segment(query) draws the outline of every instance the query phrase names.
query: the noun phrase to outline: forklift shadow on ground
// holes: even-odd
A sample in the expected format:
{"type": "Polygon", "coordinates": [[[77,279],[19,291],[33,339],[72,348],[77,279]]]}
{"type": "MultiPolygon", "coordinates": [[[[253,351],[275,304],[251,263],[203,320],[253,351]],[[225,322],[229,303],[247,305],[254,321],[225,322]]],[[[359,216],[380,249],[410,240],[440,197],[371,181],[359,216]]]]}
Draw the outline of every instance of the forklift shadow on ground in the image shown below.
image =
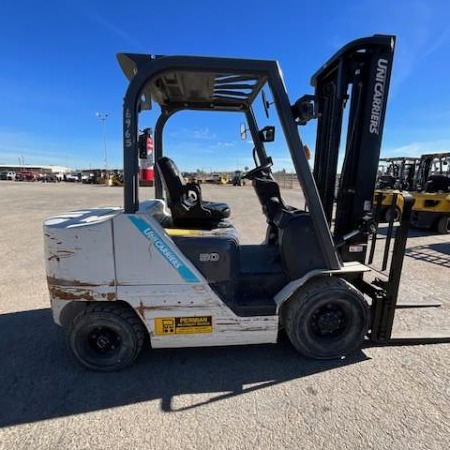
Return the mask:
{"type": "MultiPolygon", "coordinates": [[[[436,230],[424,229],[419,228],[409,227],[408,234],[408,238],[425,237],[432,236],[430,235],[442,236],[442,234],[439,234],[436,230]]],[[[381,224],[377,230],[377,234],[381,236],[383,238],[387,235],[389,227],[389,225],[387,224],[381,224]]]]}
{"type": "Polygon", "coordinates": [[[434,243],[436,244],[423,245],[419,245],[407,248],[405,251],[405,256],[410,257],[414,259],[441,266],[450,268],[450,243],[434,243]]]}
{"type": "Polygon", "coordinates": [[[150,401],[159,400],[161,410],[167,412],[186,410],[245,394],[296,379],[308,377],[317,373],[361,362],[368,359],[361,351],[346,359],[330,361],[307,360],[298,355],[287,339],[282,338],[280,343],[275,345],[239,346],[214,348],[146,350],[129,370],[113,373],[95,373],[79,367],[75,362],[71,364],[61,340],[63,333],[60,329],[51,326],[51,313],[48,308],[0,315],[0,328],[2,332],[0,387],[0,428],[150,401]],[[181,406],[176,397],[202,393],[200,400],[183,398],[181,406]]]}

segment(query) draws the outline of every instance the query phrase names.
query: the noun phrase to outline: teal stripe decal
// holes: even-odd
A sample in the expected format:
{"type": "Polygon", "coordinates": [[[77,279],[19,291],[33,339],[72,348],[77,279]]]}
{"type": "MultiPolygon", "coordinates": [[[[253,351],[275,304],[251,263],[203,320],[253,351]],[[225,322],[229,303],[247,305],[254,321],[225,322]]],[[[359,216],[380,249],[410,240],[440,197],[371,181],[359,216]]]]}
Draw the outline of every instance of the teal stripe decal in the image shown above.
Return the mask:
{"type": "Polygon", "coordinates": [[[146,222],[142,219],[136,216],[127,216],[130,220],[147,239],[152,242],[154,246],[172,267],[174,267],[185,281],[191,283],[197,283],[200,281],[197,277],[170,249],[154,229],[146,222]]]}

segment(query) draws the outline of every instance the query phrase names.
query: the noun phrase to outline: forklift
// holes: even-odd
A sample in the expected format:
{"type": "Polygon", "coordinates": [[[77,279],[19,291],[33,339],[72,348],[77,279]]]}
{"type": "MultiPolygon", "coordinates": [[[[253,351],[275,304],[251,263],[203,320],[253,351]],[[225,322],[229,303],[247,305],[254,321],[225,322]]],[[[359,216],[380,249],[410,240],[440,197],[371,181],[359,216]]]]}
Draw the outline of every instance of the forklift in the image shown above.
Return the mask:
{"type": "Polygon", "coordinates": [[[391,157],[389,158],[380,158],[379,163],[379,169],[376,183],[375,202],[381,194],[381,204],[379,208],[379,217],[376,218],[380,222],[389,222],[390,220],[397,221],[400,219],[403,208],[403,197],[399,193],[405,190],[410,192],[416,190],[416,175],[419,159],[415,157],[391,157]],[[397,201],[393,212],[391,206],[392,200],[395,193],[397,201]]]}
{"type": "Polygon", "coordinates": [[[374,200],[376,207],[378,222],[399,221],[403,211],[403,196],[399,194],[406,189],[415,198],[411,220],[411,225],[417,228],[436,230],[440,234],[450,234],[450,153],[437,153],[435,154],[425,154],[418,158],[381,158],[380,163],[389,162],[384,173],[378,176],[377,181],[374,200]],[[396,201],[392,202],[395,196],[396,201]],[[395,207],[391,206],[395,202],[395,207]]]}
{"type": "Polygon", "coordinates": [[[70,352],[81,365],[91,370],[108,371],[124,369],[136,359],[143,347],[168,348],[276,343],[282,329],[301,356],[316,359],[340,359],[359,350],[367,342],[377,344],[449,342],[449,335],[395,337],[392,332],[409,221],[413,199],[406,194],[402,219],[395,232],[393,249],[386,245],[385,256],[393,254],[385,279],[370,277],[371,267],[366,264],[376,245],[372,205],[396,37],[377,35],[350,42],[325,63],[311,79],[316,93],[302,96],[291,104],[277,61],[191,56],[164,56],[118,53],[118,61],[129,82],[123,104],[124,206],[113,208],[88,208],[48,218],[44,223],[46,273],[54,321],[65,328],[70,352]],[[262,244],[242,245],[227,204],[203,199],[200,185],[193,180],[186,182],[164,143],[164,127],[174,114],[186,111],[238,114],[245,120],[253,145],[254,167],[244,174],[251,182],[268,228],[262,244]],[[275,140],[275,126],[258,126],[254,107],[264,88],[270,94],[306,201],[305,209],[296,208],[285,203],[272,173],[273,158],[266,153],[266,144],[275,140]],[[154,127],[155,199],[139,199],[139,155],[144,152],[139,139],[139,114],[155,106],[161,111],[154,127]],[[318,121],[314,172],[313,175],[297,128],[313,119],[318,121]],[[333,204],[344,107],[350,102],[346,150],[336,208],[333,204]]]}
{"type": "Polygon", "coordinates": [[[379,173],[377,178],[376,189],[395,189],[411,191],[415,190],[415,182],[416,168],[420,158],[414,157],[390,157],[388,158],[380,158],[379,163],[379,173]]]}
{"type": "Polygon", "coordinates": [[[411,224],[415,227],[420,228],[435,229],[440,234],[450,234],[450,153],[423,154],[419,162],[414,184],[416,188],[413,194],[415,201],[411,219],[411,224]]]}

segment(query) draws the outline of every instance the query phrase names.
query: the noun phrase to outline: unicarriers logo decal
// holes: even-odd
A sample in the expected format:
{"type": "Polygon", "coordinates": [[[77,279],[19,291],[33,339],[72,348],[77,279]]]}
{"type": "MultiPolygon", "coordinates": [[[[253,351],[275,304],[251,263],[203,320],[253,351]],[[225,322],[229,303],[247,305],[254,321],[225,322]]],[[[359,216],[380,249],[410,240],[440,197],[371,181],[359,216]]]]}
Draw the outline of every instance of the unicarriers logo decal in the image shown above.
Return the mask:
{"type": "Polygon", "coordinates": [[[385,94],[385,88],[388,64],[388,60],[384,59],[379,59],[377,63],[376,74],[376,82],[374,86],[373,100],[372,101],[371,112],[369,130],[370,133],[379,135],[380,131],[381,116],[383,103],[385,94]]]}
{"type": "Polygon", "coordinates": [[[198,277],[176,256],[164,242],[158,234],[147,222],[136,216],[127,216],[130,220],[147,239],[152,242],[154,246],[158,251],[171,266],[176,269],[181,276],[186,282],[193,283],[198,283],[199,281],[198,277]]]}

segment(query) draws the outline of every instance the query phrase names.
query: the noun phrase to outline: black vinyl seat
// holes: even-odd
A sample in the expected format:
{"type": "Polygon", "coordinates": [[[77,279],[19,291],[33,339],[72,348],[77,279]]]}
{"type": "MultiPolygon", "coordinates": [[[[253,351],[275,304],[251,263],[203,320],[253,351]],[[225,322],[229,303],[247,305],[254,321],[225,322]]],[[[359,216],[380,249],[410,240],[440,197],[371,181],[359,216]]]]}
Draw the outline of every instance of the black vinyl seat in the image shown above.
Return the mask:
{"type": "Polygon", "coordinates": [[[173,225],[178,227],[191,228],[211,229],[221,225],[219,223],[230,216],[230,207],[225,203],[211,202],[203,201],[200,187],[198,183],[194,182],[185,182],[179,170],[174,161],[167,157],[161,157],[156,162],[156,166],[164,186],[166,192],[167,202],[172,214],[173,225]]]}
{"type": "Polygon", "coordinates": [[[440,191],[445,192],[450,192],[450,178],[445,175],[431,175],[426,183],[424,191],[428,193],[435,193],[440,191]]]}
{"type": "Polygon", "coordinates": [[[252,183],[262,207],[262,211],[266,218],[268,226],[266,237],[267,244],[275,244],[279,242],[280,230],[285,227],[295,215],[301,213],[303,211],[288,205],[283,201],[278,183],[272,177],[264,178],[257,178],[252,179],[252,183]]]}
{"type": "Polygon", "coordinates": [[[269,225],[276,225],[278,228],[286,215],[286,213],[289,216],[300,211],[297,208],[287,205],[282,198],[279,185],[273,178],[254,178],[252,182],[263,210],[265,216],[269,225]]]}
{"type": "Polygon", "coordinates": [[[269,224],[273,224],[276,217],[283,209],[288,209],[281,196],[279,185],[273,178],[258,178],[253,178],[252,183],[261,205],[263,210],[263,212],[266,217],[269,224]]]}
{"type": "Polygon", "coordinates": [[[396,179],[394,176],[390,175],[380,175],[378,179],[376,185],[376,189],[394,189],[396,184],[396,179]]]}

